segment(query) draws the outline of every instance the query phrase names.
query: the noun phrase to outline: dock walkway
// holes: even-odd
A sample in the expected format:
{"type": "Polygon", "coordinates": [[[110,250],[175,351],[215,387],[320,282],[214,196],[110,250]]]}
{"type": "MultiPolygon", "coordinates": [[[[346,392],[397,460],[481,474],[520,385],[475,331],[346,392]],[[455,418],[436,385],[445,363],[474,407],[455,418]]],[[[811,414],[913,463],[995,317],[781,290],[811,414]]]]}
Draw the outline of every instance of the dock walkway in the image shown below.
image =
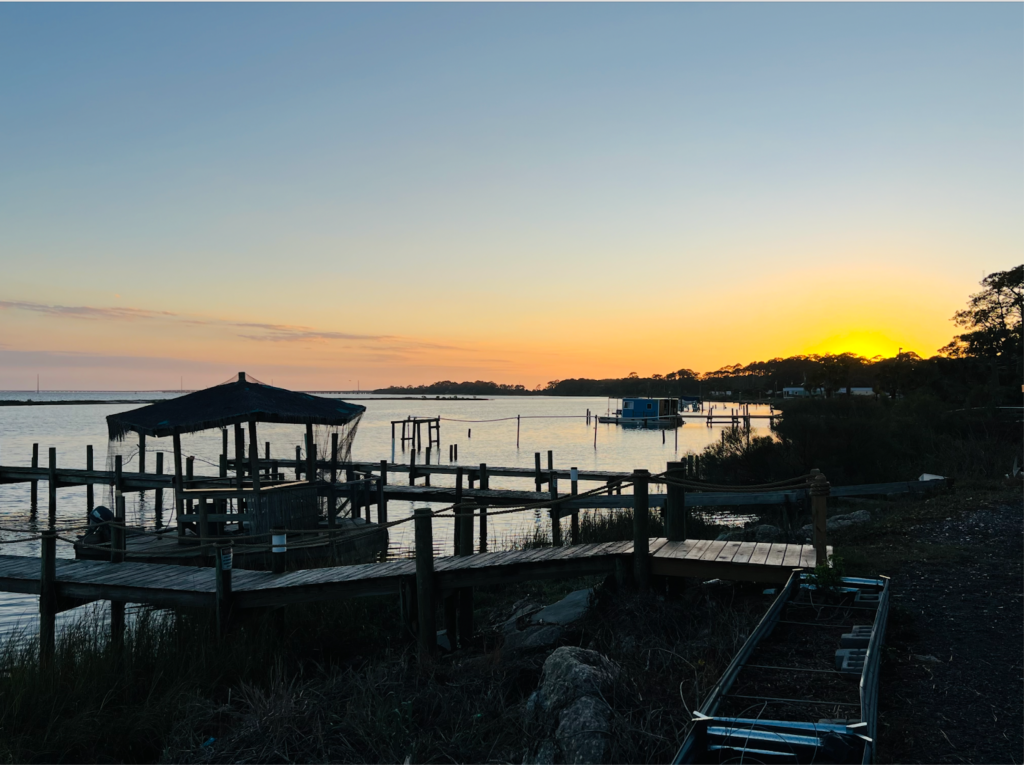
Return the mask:
{"type": "MultiPolygon", "coordinates": [[[[186,607],[214,608],[216,601],[216,571],[211,568],[145,563],[61,559],[56,561],[56,594],[70,606],[98,599],[147,604],[163,608],[186,607]]],[[[617,563],[630,563],[635,548],[632,541],[615,542],[434,558],[435,587],[442,590],[518,582],[528,580],[614,573],[617,563]]],[[[239,608],[255,608],[313,601],[399,593],[403,581],[416,577],[416,561],[410,558],[388,562],[301,570],[279,574],[262,571],[234,570],[232,578],[232,605],[239,608]]],[[[704,540],[669,541],[657,537],[648,541],[652,575],[680,577],[712,577],[772,583],[785,582],[794,568],[814,568],[815,551],[811,545],[723,542],[704,540]]],[[[41,578],[40,559],[36,557],[0,555],[0,591],[39,595],[41,578]]]]}

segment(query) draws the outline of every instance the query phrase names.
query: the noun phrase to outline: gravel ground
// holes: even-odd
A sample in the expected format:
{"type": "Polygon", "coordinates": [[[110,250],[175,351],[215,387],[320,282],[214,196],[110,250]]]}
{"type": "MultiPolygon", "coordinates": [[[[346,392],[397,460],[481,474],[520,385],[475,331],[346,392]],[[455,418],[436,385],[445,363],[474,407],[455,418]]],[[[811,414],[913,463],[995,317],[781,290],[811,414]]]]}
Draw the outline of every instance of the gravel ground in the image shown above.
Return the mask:
{"type": "Polygon", "coordinates": [[[887,651],[881,672],[878,761],[885,762],[945,763],[949,762],[1024,763],[1024,534],[1024,508],[1019,487],[1000,491],[965,490],[894,510],[881,524],[858,530],[848,546],[836,545],[858,562],[857,568],[877,562],[876,572],[892,575],[893,603],[887,638],[887,651]],[[881,529],[885,541],[877,541],[881,529]]]}

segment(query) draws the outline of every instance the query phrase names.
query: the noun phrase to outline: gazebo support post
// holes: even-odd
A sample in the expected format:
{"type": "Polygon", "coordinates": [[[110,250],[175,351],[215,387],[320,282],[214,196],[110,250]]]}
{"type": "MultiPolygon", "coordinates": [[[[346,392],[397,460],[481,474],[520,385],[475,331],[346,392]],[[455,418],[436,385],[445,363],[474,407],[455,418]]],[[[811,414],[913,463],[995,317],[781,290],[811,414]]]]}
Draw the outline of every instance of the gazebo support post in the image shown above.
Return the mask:
{"type": "Polygon", "coordinates": [[[249,434],[252,489],[252,498],[251,507],[249,510],[252,515],[259,514],[262,510],[262,506],[260,500],[260,481],[259,458],[256,420],[250,420],[248,424],[249,434]]]}
{"type": "Polygon", "coordinates": [[[306,450],[307,472],[307,481],[316,482],[316,469],[314,449],[313,427],[311,423],[306,423],[306,450]]]}
{"type": "Polygon", "coordinates": [[[238,491],[238,512],[241,513],[245,511],[245,502],[243,493],[244,487],[244,475],[245,471],[244,464],[245,459],[244,432],[241,423],[234,423],[236,484],[238,491]]]}
{"type": "Polygon", "coordinates": [[[184,515],[183,477],[182,453],[180,431],[176,429],[173,433],[172,437],[174,457],[174,467],[175,505],[177,532],[179,539],[179,543],[184,543],[184,524],[181,517],[184,515]]]}

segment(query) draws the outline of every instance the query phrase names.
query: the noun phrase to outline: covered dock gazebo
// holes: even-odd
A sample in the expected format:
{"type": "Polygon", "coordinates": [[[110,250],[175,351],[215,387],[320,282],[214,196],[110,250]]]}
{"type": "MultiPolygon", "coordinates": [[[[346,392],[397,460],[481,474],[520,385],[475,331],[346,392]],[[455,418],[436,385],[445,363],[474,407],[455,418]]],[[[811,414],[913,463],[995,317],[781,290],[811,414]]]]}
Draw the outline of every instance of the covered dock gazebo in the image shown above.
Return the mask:
{"type": "Polygon", "coordinates": [[[184,536],[183,521],[195,517],[185,513],[185,502],[200,501],[201,536],[207,537],[209,522],[215,518],[216,528],[222,528],[229,498],[237,498],[239,531],[244,519],[253,533],[266,533],[276,523],[299,521],[304,527],[315,526],[320,514],[315,484],[317,479],[315,426],[323,426],[322,432],[330,432],[331,461],[347,461],[358,422],[365,410],[364,406],[266,385],[240,372],[237,378],[217,386],[107,417],[109,439],[108,462],[122,449],[130,433],[138,434],[139,472],[145,472],[146,437],[173,438],[175,502],[179,536],[184,536]],[[257,423],[277,423],[306,425],[306,482],[280,483],[277,475],[266,475],[261,486],[257,423]],[[181,436],[217,428],[224,429],[219,478],[194,479],[184,475],[181,436]],[[234,428],[235,459],[228,458],[228,428],[234,428]],[[215,516],[209,515],[206,500],[213,499],[215,516]],[[248,431],[248,456],[245,451],[245,427],[248,431]],[[304,506],[297,514],[284,506],[297,510],[296,502],[304,506]],[[229,467],[236,471],[233,480],[227,476],[229,467]]]}

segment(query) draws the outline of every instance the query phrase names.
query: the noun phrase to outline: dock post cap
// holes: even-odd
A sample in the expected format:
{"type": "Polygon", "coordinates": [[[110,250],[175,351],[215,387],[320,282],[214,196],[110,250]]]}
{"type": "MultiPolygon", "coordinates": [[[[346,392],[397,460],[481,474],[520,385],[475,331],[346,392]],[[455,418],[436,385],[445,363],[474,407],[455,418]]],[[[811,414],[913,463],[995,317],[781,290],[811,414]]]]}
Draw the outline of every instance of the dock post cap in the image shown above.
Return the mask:
{"type": "Polygon", "coordinates": [[[819,472],[815,475],[813,475],[809,483],[809,491],[812,496],[830,495],[830,485],[826,478],[822,473],[819,472]]]}
{"type": "Polygon", "coordinates": [[[245,382],[246,380],[246,373],[244,372],[239,372],[238,375],[238,382],[245,382]]]}

